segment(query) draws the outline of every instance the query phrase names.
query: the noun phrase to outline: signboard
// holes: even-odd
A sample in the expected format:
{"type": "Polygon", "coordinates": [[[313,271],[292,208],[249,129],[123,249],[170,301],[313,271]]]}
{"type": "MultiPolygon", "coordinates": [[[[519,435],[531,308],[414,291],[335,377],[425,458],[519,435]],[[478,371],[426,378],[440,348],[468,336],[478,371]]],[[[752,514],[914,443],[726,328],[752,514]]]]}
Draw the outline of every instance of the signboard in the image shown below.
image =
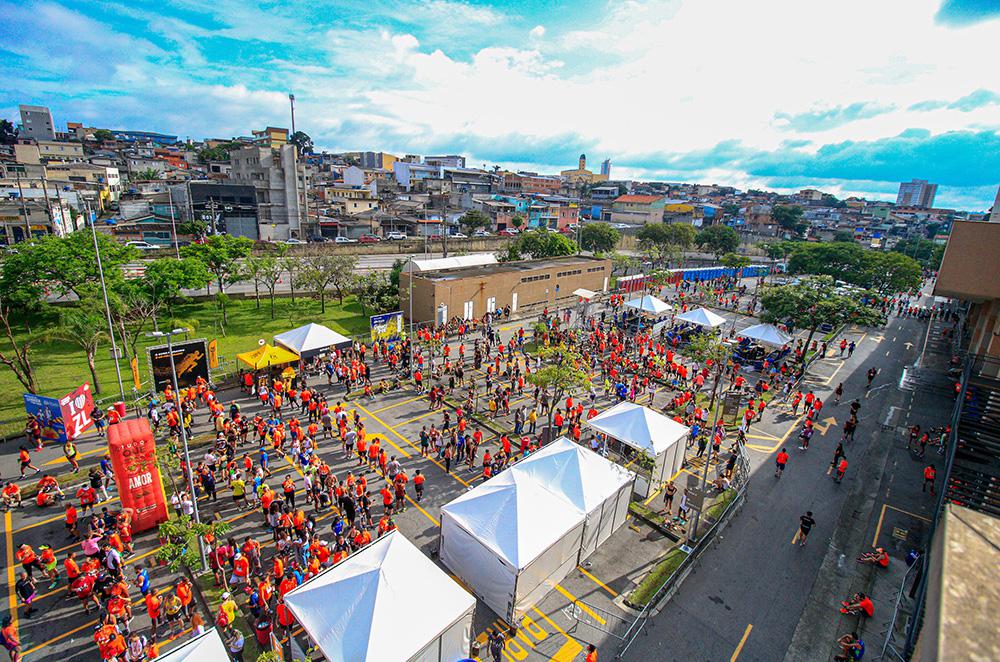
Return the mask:
{"type": "Polygon", "coordinates": [[[25,409],[28,416],[38,421],[41,427],[41,435],[44,440],[61,443],[77,438],[93,424],[90,414],[95,406],[89,384],[85,383],[72,392],[59,399],[31,394],[24,394],[25,409]]]}
{"type": "Polygon", "coordinates": [[[399,341],[404,331],[403,316],[402,312],[394,312],[373,316],[370,319],[372,341],[385,340],[389,342],[399,341]]]}
{"type": "Polygon", "coordinates": [[[133,357],[130,361],[130,366],[134,382],[134,386],[136,390],[141,390],[141,381],[138,366],[138,357],[133,357]]]}
{"type": "Polygon", "coordinates": [[[210,369],[217,369],[219,366],[217,347],[217,339],[213,339],[208,344],[208,360],[210,369]]]}
{"type": "Polygon", "coordinates": [[[67,440],[65,422],[59,400],[54,398],[29,394],[24,394],[25,410],[28,416],[38,421],[41,427],[41,435],[43,440],[62,443],[67,440]]]}
{"type": "MultiPolygon", "coordinates": [[[[195,385],[198,376],[208,381],[209,375],[208,352],[205,339],[201,339],[172,344],[172,353],[178,386],[182,388],[195,385]]],[[[149,363],[154,385],[155,391],[163,391],[172,379],[171,374],[170,349],[167,345],[148,348],[149,363]]]]}
{"type": "Polygon", "coordinates": [[[93,398],[89,383],[85,383],[59,400],[62,410],[67,438],[71,440],[76,438],[94,424],[90,414],[94,408],[93,398]]]}
{"type": "Polygon", "coordinates": [[[722,405],[722,418],[724,419],[731,416],[735,419],[738,416],[742,398],[740,393],[735,392],[729,392],[725,394],[722,405]]]}
{"type": "Polygon", "coordinates": [[[133,418],[108,426],[108,447],[114,474],[123,509],[131,515],[133,532],[138,533],[155,527],[168,519],[166,500],[159,468],[157,464],[154,438],[146,418],[133,418]]]}

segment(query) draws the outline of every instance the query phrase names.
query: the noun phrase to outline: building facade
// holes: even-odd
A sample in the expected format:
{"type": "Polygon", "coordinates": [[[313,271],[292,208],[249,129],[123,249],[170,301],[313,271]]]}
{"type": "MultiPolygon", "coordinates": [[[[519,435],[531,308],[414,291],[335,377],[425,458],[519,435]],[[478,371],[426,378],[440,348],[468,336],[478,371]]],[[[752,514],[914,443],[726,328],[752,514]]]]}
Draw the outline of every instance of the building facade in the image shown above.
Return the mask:
{"type": "Polygon", "coordinates": [[[441,166],[455,168],[466,168],[466,159],[464,156],[456,155],[444,155],[442,156],[425,156],[423,160],[425,165],[436,166],[441,166]]]}
{"type": "MultiPolygon", "coordinates": [[[[573,292],[581,288],[596,291],[606,291],[610,283],[611,260],[582,256],[571,256],[536,260],[491,264],[412,274],[412,312],[414,323],[429,322],[443,323],[455,317],[470,319],[510,306],[512,314],[533,314],[547,308],[551,311],[557,308],[575,305],[579,299],[573,292]]],[[[405,315],[410,315],[410,273],[400,277],[400,302],[405,315]]]]}
{"type": "Polygon", "coordinates": [[[296,147],[289,143],[277,148],[256,146],[235,150],[230,153],[231,171],[227,183],[255,187],[259,219],[259,238],[268,241],[281,241],[291,238],[304,239],[312,234],[307,234],[306,211],[307,202],[305,195],[307,173],[305,167],[298,163],[296,147]]]}
{"type": "Polygon", "coordinates": [[[53,118],[49,108],[41,106],[25,105],[20,105],[19,109],[21,121],[20,137],[51,141],[55,139],[55,130],[53,118]]]}
{"type": "Polygon", "coordinates": [[[896,202],[897,206],[925,208],[933,208],[937,188],[937,184],[930,183],[926,180],[913,179],[909,182],[905,182],[900,184],[896,202]]]}
{"type": "Polygon", "coordinates": [[[664,212],[665,200],[664,196],[631,194],[620,196],[613,201],[611,213],[611,222],[632,225],[643,225],[662,222],[664,212]]]}

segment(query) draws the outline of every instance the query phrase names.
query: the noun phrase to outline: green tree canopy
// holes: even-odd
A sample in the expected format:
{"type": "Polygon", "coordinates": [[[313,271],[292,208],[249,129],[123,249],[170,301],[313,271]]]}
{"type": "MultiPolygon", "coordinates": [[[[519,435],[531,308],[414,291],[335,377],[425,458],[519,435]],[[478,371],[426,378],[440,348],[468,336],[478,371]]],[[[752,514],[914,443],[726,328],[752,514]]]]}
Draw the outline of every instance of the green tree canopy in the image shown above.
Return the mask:
{"type": "Polygon", "coordinates": [[[590,222],[582,226],[580,233],[580,241],[582,249],[592,251],[596,253],[609,253],[615,249],[621,236],[620,232],[607,223],[599,222],[590,222]]]}
{"type": "Polygon", "coordinates": [[[473,209],[466,212],[458,219],[459,224],[470,235],[480,228],[490,228],[492,225],[492,219],[481,211],[473,209]]]}
{"type": "Polygon", "coordinates": [[[796,205],[775,205],[771,211],[771,218],[783,229],[788,232],[793,236],[801,236],[805,231],[807,227],[807,223],[803,220],[803,209],[796,205]]]}
{"type": "Polygon", "coordinates": [[[566,350],[561,351],[555,348],[547,348],[540,351],[543,362],[542,367],[526,377],[529,383],[546,391],[551,395],[547,412],[548,424],[551,430],[554,409],[564,401],[566,395],[575,394],[587,386],[591,379],[582,367],[585,361],[578,353],[566,350]]]}
{"type": "Polygon", "coordinates": [[[172,258],[160,258],[147,263],[143,279],[143,285],[153,299],[160,301],[169,308],[182,296],[182,289],[194,290],[202,288],[212,281],[213,275],[204,261],[191,257],[185,257],[179,260],[172,258]]]}
{"type": "Polygon", "coordinates": [[[849,230],[845,230],[838,230],[834,233],[833,240],[834,242],[849,243],[855,241],[855,236],[853,232],[849,230]]]}
{"type": "Polygon", "coordinates": [[[695,242],[701,247],[708,249],[717,256],[736,252],[740,242],[738,233],[733,228],[723,225],[714,225],[703,229],[697,234],[695,242]]]}
{"type": "Polygon", "coordinates": [[[909,237],[899,241],[891,251],[908,256],[916,260],[924,267],[930,269],[935,269],[939,268],[944,249],[944,245],[937,244],[929,240],[918,237],[909,237]]]}
{"type": "Polygon", "coordinates": [[[314,148],[312,139],[305,132],[297,131],[289,137],[288,141],[297,146],[299,154],[311,154],[314,148]]]}
{"type": "Polygon", "coordinates": [[[133,181],[146,181],[159,179],[162,175],[161,172],[153,168],[147,168],[133,172],[130,178],[133,181]]]}
{"type": "Polygon", "coordinates": [[[233,277],[238,276],[240,261],[249,256],[253,246],[253,241],[245,237],[234,237],[230,235],[214,235],[207,238],[204,243],[186,246],[182,248],[182,255],[200,260],[215,275],[220,291],[224,292],[224,285],[232,281],[233,277]]]}
{"type": "Polygon", "coordinates": [[[750,258],[746,256],[733,253],[728,253],[723,255],[720,261],[724,266],[732,268],[740,268],[748,266],[751,264],[750,258]]]}
{"type": "Polygon", "coordinates": [[[500,259],[505,261],[516,260],[529,257],[534,259],[569,255],[573,255],[576,251],[576,243],[561,233],[549,231],[545,229],[538,229],[524,232],[508,245],[508,249],[500,254],[500,259]]]}
{"type": "Polygon", "coordinates": [[[94,310],[97,306],[96,302],[82,302],[79,307],[67,308],[61,311],[58,325],[47,334],[55,339],[75,344],[84,350],[91,375],[94,394],[99,394],[101,390],[95,363],[96,353],[100,343],[108,338],[105,319],[94,310]]]}
{"type": "Polygon", "coordinates": [[[911,258],[899,253],[886,253],[862,248],[857,242],[796,243],[788,259],[788,269],[790,273],[800,274],[825,275],[865,289],[873,289],[883,293],[910,289],[919,285],[920,273],[920,264],[911,258]]]}
{"type": "Polygon", "coordinates": [[[113,132],[107,129],[98,129],[94,131],[93,136],[96,141],[101,142],[109,141],[114,139],[114,135],[113,132]]]}
{"type": "Polygon", "coordinates": [[[866,251],[863,263],[862,286],[884,294],[910,290],[918,287],[921,281],[921,268],[919,263],[911,257],[895,252],[866,251]]]}

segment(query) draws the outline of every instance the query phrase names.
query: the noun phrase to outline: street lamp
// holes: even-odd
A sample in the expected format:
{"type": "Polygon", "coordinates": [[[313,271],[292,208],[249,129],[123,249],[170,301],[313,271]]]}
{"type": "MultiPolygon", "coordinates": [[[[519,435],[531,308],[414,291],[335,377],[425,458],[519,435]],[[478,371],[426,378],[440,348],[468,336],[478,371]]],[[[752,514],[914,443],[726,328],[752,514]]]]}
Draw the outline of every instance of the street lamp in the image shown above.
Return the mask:
{"type": "MultiPolygon", "coordinates": [[[[197,499],[195,495],[193,479],[193,472],[190,460],[187,435],[182,411],[180,405],[179,389],[172,347],[172,336],[190,333],[190,329],[184,328],[178,328],[170,331],[158,331],[148,332],[145,336],[155,338],[166,338],[168,349],[168,354],[171,370],[171,381],[177,402],[178,413],[180,420],[180,432],[182,443],[185,463],[187,470],[189,492],[193,503],[195,521],[200,523],[200,517],[197,499]]],[[[202,536],[198,537],[203,572],[208,569],[207,561],[202,536]]]]}
{"type": "Polygon", "coordinates": [[[122,402],[126,401],[119,362],[119,356],[112,321],[109,302],[96,230],[96,213],[90,211],[89,203],[84,199],[85,208],[91,227],[96,259],[105,307],[109,335],[112,347],[115,368],[122,402]]]}

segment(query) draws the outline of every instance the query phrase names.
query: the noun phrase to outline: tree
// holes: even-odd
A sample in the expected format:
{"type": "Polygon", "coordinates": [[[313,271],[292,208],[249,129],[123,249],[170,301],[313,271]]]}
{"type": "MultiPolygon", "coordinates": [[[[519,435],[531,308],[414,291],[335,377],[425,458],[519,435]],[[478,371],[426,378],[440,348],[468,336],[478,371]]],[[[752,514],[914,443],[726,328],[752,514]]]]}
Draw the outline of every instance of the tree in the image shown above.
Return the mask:
{"type": "Polygon", "coordinates": [[[718,392],[718,387],[731,354],[730,346],[723,342],[717,333],[699,333],[692,337],[688,346],[685,351],[695,358],[704,366],[709,367],[710,371],[714,378],[710,402],[708,408],[710,412],[714,407],[718,392]]]}
{"type": "Polygon", "coordinates": [[[353,281],[353,290],[362,309],[362,315],[366,316],[395,309],[399,307],[398,291],[393,288],[386,273],[381,271],[371,271],[363,274],[355,274],[353,281]]]}
{"type": "Polygon", "coordinates": [[[48,333],[51,338],[76,344],[84,350],[91,375],[94,393],[99,394],[101,390],[96,368],[95,359],[100,342],[108,338],[107,332],[103,329],[105,322],[100,315],[92,311],[92,306],[97,302],[82,302],[80,307],[64,309],[59,316],[59,325],[48,333]]]}
{"type": "Polygon", "coordinates": [[[31,338],[27,340],[19,340],[13,331],[10,323],[11,315],[11,308],[0,301],[0,321],[3,325],[6,338],[10,349],[0,348],[0,363],[8,367],[14,374],[19,383],[30,393],[35,394],[38,390],[33,368],[30,360],[31,338]]]}
{"type": "Polygon", "coordinates": [[[723,255],[720,261],[724,266],[738,269],[751,265],[751,261],[749,257],[732,253],[728,253],[723,255]]]}
{"type": "Polygon", "coordinates": [[[670,226],[663,223],[650,223],[642,226],[638,231],[636,236],[640,246],[645,247],[658,246],[664,244],[671,243],[672,237],[668,229],[670,226]]]}
{"type": "MultiPolygon", "coordinates": [[[[325,303],[326,295],[330,287],[334,288],[339,299],[339,303],[343,305],[345,293],[350,289],[358,261],[357,257],[352,255],[319,253],[308,257],[304,261],[303,269],[298,276],[299,285],[312,292],[321,304],[321,313],[325,313],[325,303]]],[[[396,277],[396,283],[393,287],[398,288],[398,271],[396,277]]]]}
{"type": "Polygon", "coordinates": [[[162,562],[174,573],[184,569],[197,570],[201,568],[200,542],[207,539],[224,540],[226,535],[231,529],[231,525],[223,519],[213,520],[209,523],[197,522],[186,514],[159,524],[158,531],[160,539],[164,541],[156,552],[157,559],[162,562]]]}
{"type": "Polygon", "coordinates": [[[618,243],[621,237],[620,232],[609,224],[601,222],[591,222],[584,225],[580,232],[580,243],[582,248],[596,253],[608,253],[614,250],[618,243]]]}
{"type": "Polygon", "coordinates": [[[216,305],[220,309],[222,316],[222,321],[223,327],[228,325],[228,307],[231,302],[231,298],[225,292],[218,292],[215,296],[216,305]]]}
{"type": "Polygon", "coordinates": [[[161,258],[148,262],[142,280],[143,287],[148,291],[151,298],[162,303],[168,310],[172,310],[173,306],[182,295],[182,289],[196,290],[205,287],[212,279],[212,275],[207,266],[202,260],[191,257],[186,257],[179,260],[172,258],[161,258]]]}
{"type": "Polygon", "coordinates": [[[770,260],[781,260],[788,256],[798,244],[796,242],[782,241],[764,244],[761,247],[770,260]]]}
{"type": "Polygon", "coordinates": [[[549,231],[545,229],[538,229],[522,233],[511,245],[516,245],[518,254],[528,255],[535,259],[571,255],[576,252],[576,243],[561,233],[549,231]]]}
{"type": "Polygon", "coordinates": [[[241,280],[252,280],[254,287],[256,309],[260,310],[259,290],[259,286],[263,283],[264,257],[250,256],[245,259],[240,266],[237,278],[241,280]]]}
{"type": "Polygon", "coordinates": [[[547,413],[549,431],[551,435],[553,414],[557,405],[563,401],[565,396],[573,393],[586,386],[590,381],[589,375],[580,367],[584,365],[584,359],[576,352],[554,348],[543,348],[540,353],[543,361],[543,366],[531,374],[527,376],[527,381],[549,393],[550,397],[547,413]]]}
{"type": "Polygon", "coordinates": [[[234,237],[230,235],[212,235],[206,239],[204,243],[185,246],[182,250],[182,256],[200,259],[215,276],[220,292],[224,292],[225,284],[233,282],[234,277],[238,277],[241,261],[250,256],[253,245],[253,241],[245,237],[234,237]]]}
{"type": "Polygon", "coordinates": [[[788,272],[796,274],[827,275],[850,282],[854,282],[861,269],[865,250],[855,242],[846,243],[840,242],[809,243],[797,242],[788,257],[788,272]]]}
{"type": "MultiPolygon", "coordinates": [[[[765,287],[759,298],[762,308],[761,321],[768,323],[783,323],[795,328],[805,328],[810,330],[805,346],[808,348],[819,325],[825,322],[834,325],[848,322],[866,326],[873,326],[883,323],[883,314],[876,309],[861,302],[860,297],[837,294],[833,278],[829,276],[804,277],[798,284],[765,287]]],[[[804,361],[806,352],[801,355],[804,361]]]]}
{"type": "Polygon", "coordinates": [[[619,253],[616,253],[611,256],[612,264],[612,274],[627,275],[630,269],[638,266],[639,262],[635,257],[619,253]]]}
{"type": "MultiPolygon", "coordinates": [[[[144,281],[132,280],[127,281],[117,288],[109,291],[109,302],[112,319],[120,337],[122,344],[133,358],[138,357],[138,345],[150,320],[154,320],[164,305],[163,300],[156,298],[145,286],[144,281]]],[[[91,307],[91,312],[99,315],[103,314],[103,309],[91,307]]]]}
{"type": "Polygon", "coordinates": [[[114,139],[114,135],[111,130],[103,129],[96,129],[93,134],[95,141],[99,142],[103,142],[110,141],[114,139]]]}
{"type": "Polygon", "coordinates": [[[189,235],[196,238],[200,238],[206,235],[208,227],[208,222],[201,219],[188,219],[177,224],[177,233],[184,235],[189,235]]]}
{"type": "Polygon", "coordinates": [[[520,230],[524,226],[525,222],[524,217],[516,214],[511,219],[511,224],[514,229],[520,230]]]}
{"type": "Polygon", "coordinates": [[[304,131],[297,131],[289,137],[288,142],[296,145],[299,154],[312,154],[314,147],[312,139],[304,131]]]}
{"type": "Polygon", "coordinates": [[[707,248],[718,257],[728,253],[733,253],[738,249],[740,241],[739,236],[735,230],[729,226],[719,225],[714,225],[703,229],[696,236],[695,242],[699,247],[707,248]]]}
{"type": "Polygon", "coordinates": [[[692,225],[685,223],[673,223],[666,226],[667,236],[670,243],[676,245],[682,250],[687,250],[694,244],[698,232],[692,225]]]}
{"type": "Polygon", "coordinates": [[[724,203],[722,206],[724,216],[732,218],[738,216],[740,212],[741,208],[739,204],[733,203],[724,203]]]}
{"type": "Polygon", "coordinates": [[[943,253],[943,247],[929,240],[919,237],[909,237],[898,241],[891,251],[906,255],[920,262],[925,268],[936,269],[940,266],[940,258],[943,253]],[[940,255],[938,255],[940,249],[940,255]]]}
{"type": "Polygon", "coordinates": [[[919,286],[921,279],[921,266],[916,260],[900,253],[892,252],[885,253],[874,251],[866,251],[863,263],[863,272],[861,276],[865,287],[876,291],[882,294],[887,294],[914,289],[919,286]]]}
{"type": "Polygon", "coordinates": [[[284,253],[287,249],[287,245],[283,245],[279,248],[278,259],[279,263],[283,270],[288,273],[291,299],[292,303],[295,303],[296,290],[296,286],[299,280],[299,274],[304,268],[304,263],[301,258],[294,256],[284,256],[284,253]]]}
{"type": "Polygon", "coordinates": [[[853,232],[849,230],[838,230],[834,233],[833,240],[834,242],[847,243],[855,241],[855,236],[853,232]]]}
{"type": "Polygon", "coordinates": [[[460,226],[465,228],[466,233],[470,235],[480,228],[488,228],[492,226],[492,221],[486,214],[481,211],[473,209],[468,211],[461,216],[458,221],[460,226]]]}
{"type": "Polygon", "coordinates": [[[803,234],[808,224],[803,219],[803,209],[796,205],[775,205],[771,211],[771,217],[780,227],[788,232],[793,236],[799,236],[803,234]]]}
{"type": "Polygon", "coordinates": [[[0,144],[7,145],[12,145],[16,143],[18,133],[12,122],[6,119],[0,120],[0,144]]]}
{"type": "Polygon", "coordinates": [[[132,173],[131,180],[134,181],[146,181],[159,179],[163,173],[152,168],[146,168],[132,173]]]}

